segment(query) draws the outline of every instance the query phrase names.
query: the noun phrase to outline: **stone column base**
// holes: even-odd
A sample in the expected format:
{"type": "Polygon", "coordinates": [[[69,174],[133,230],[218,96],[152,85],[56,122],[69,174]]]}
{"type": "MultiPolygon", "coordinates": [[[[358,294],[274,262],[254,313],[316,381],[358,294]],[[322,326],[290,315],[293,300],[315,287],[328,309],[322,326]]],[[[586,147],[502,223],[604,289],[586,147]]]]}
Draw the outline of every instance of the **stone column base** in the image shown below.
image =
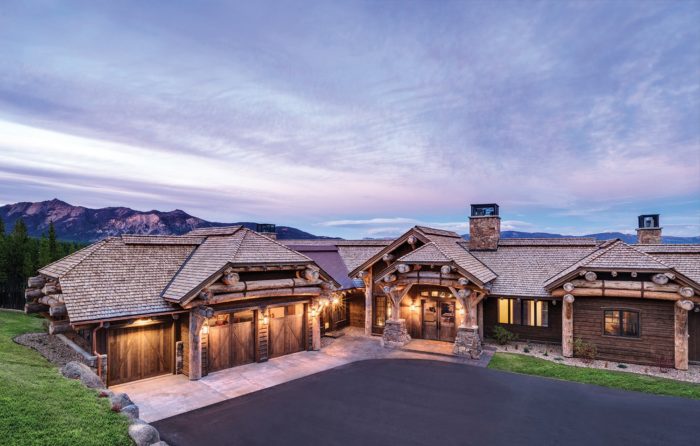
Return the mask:
{"type": "Polygon", "coordinates": [[[482,352],[482,346],[478,327],[471,328],[459,327],[457,331],[456,337],[453,349],[453,354],[460,356],[470,357],[472,359],[479,359],[482,352]]]}
{"type": "Polygon", "coordinates": [[[384,347],[391,348],[401,347],[410,341],[411,338],[407,331],[405,318],[398,320],[386,320],[382,338],[384,347]]]}

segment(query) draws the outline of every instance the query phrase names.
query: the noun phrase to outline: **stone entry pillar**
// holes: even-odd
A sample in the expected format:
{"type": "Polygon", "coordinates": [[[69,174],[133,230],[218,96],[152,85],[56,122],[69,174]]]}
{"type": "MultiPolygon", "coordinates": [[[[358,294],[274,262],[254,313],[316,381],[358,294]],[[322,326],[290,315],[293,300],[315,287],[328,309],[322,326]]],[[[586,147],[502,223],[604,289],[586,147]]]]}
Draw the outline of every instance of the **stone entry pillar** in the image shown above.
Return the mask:
{"type": "Polygon", "coordinates": [[[479,328],[477,321],[477,307],[480,300],[476,292],[464,288],[453,293],[460,303],[464,312],[464,316],[460,325],[457,330],[453,350],[453,354],[461,356],[466,356],[472,359],[479,359],[482,352],[482,346],[479,328]]]}
{"type": "Polygon", "coordinates": [[[396,286],[387,286],[383,288],[385,293],[388,296],[392,304],[392,311],[391,318],[386,321],[383,333],[383,342],[385,347],[395,348],[403,346],[412,339],[408,333],[405,319],[400,319],[400,303],[402,299],[408,291],[408,287],[399,292],[396,286]]]}

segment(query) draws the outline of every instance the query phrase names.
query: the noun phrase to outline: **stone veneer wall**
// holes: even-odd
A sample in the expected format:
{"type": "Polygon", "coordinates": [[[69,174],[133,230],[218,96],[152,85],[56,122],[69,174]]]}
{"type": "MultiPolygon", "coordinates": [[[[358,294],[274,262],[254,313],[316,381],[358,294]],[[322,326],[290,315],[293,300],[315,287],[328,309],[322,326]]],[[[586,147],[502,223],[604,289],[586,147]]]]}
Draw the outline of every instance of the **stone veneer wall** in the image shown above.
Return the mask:
{"type": "Polygon", "coordinates": [[[473,217],[470,217],[470,231],[469,250],[495,250],[497,249],[500,236],[500,217],[496,216],[477,216],[473,217]]]}

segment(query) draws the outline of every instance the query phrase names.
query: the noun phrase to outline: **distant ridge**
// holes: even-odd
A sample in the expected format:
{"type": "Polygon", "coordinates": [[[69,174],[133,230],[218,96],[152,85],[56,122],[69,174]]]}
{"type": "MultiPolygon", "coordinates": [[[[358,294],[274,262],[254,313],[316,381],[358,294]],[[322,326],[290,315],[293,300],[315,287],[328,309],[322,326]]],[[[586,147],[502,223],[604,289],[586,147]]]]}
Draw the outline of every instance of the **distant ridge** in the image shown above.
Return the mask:
{"type": "MultiPolygon", "coordinates": [[[[67,241],[92,242],[110,236],[125,234],[164,235],[182,234],[199,227],[211,227],[238,224],[254,229],[257,223],[252,222],[240,222],[230,223],[210,222],[190,215],[180,209],[164,212],[155,210],[147,211],[139,211],[124,207],[110,207],[95,209],[72,205],[57,199],[48,201],[36,202],[22,202],[0,206],[0,216],[3,220],[8,232],[13,228],[16,221],[21,217],[27,225],[30,236],[38,237],[48,231],[49,223],[53,221],[58,238],[67,241]]],[[[322,238],[292,227],[275,226],[278,239],[313,239],[322,238]]]]}
{"type": "MultiPolygon", "coordinates": [[[[550,233],[510,231],[501,231],[501,238],[550,238],[573,237],[581,237],[594,238],[598,240],[620,239],[626,243],[636,243],[637,239],[636,234],[628,234],[617,232],[609,232],[589,234],[581,236],[572,236],[550,233]]],[[[700,244],[700,236],[690,237],[662,236],[663,243],[672,244],[700,244]]],[[[462,237],[469,240],[469,234],[463,234],[462,237]]]]}

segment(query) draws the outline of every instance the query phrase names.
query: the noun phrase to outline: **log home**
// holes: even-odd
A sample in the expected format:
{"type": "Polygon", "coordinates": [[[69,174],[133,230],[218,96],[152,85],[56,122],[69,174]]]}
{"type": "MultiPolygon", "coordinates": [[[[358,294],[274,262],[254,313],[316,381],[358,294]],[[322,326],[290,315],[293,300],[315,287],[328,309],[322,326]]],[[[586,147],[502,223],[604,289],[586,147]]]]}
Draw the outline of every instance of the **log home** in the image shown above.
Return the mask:
{"type": "Polygon", "coordinates": [[[182,373],[194,380],[214,371],[301,351],[319,349],[321,334],[349,326],[362,327],[367,335],[381,336],[387,347],[401,346],[414,337],[452,343],[455,354],[479,358],[483,341],[499,325],[527,340],[561,344],[564,356],[573,356],[575,338],[596,345],[600,359],[687,369],[689,362],[700,361],[700,245],[662,245],[658,215],[640,216],[637,244],[627,244],[620,240],[599,241],[586,238],[500,239],[499,207],[493,204],[471,206],[469,241],[450,231],[416,226],[395,240],[274,240],[274,230],[262,224],[256,232],[242,227],[202,228],[181,236],[122,236],[105,239],[41,269],[28,283],[26,312],[46,315],[51,333],[64,333],[96,356],[98,373],[111,385],[171,373],[182,373]]]}

